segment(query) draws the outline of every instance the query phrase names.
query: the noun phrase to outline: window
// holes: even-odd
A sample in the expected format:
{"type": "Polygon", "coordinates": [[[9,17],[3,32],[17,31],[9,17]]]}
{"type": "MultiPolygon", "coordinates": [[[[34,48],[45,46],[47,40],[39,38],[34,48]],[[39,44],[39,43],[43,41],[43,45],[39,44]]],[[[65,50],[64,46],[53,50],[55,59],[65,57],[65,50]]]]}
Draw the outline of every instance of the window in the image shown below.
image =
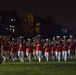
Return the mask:
{"type": "Polygon", "coordinates": [[[14,19],[11,19],[11,21],[14,21],[14,19]]]}

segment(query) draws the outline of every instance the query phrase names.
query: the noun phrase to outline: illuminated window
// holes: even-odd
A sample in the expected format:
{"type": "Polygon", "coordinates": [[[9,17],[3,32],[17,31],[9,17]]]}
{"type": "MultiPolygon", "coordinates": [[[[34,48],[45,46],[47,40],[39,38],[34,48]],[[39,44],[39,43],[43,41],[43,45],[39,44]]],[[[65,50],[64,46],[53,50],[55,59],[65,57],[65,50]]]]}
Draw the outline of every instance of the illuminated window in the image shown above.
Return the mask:
{"type": "Polygon", "coordinates": [[[10,27],[12,27],[11,24],[10,27]]]}
{"type": "Polygon", "coordinates": [[[14,21],[16,21],[15,18],[14,21]]]}
{"type": "Polygon", "coordinates": [[[14,28],[14,26],[11,27],[14,28]]]}
{"type": "Polygon", "coordinates": [[[12,29],[13,34],[15,31],[15,29],[12,29]]]}
{"type": "Polygon", "coordinates": [[[6,30],[9,30],[7,27],[6,30]]]}
{"type": "Polygon", "coordinates": [[[12,30],[11,27],[10,30],[12,30]]]}
{"type": "Polygon", "coordinates": [[[14,21],[14,19],[11,19],[11,21],[14,21]]]}

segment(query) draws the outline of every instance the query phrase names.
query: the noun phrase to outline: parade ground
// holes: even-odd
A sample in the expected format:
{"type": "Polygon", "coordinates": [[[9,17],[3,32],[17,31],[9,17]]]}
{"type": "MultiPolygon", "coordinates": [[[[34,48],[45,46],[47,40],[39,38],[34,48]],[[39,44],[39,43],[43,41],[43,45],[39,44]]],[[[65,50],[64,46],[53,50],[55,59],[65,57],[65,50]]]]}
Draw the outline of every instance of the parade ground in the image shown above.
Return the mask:
{"type": "Polygon", "coordinates": [[[0,75],[76,75],[76,60],[67,60],[66,62],[64,61],[59,61],[61,62],[55,61],[51,61],[47,62],[43,60],[44,61],[38,62],[33,60],[30,62],[27,61],[29,60],[25,60],[25,62],[21,62],[18,60],[14,62],[10,60],[11,61],[2,62],[0,66],[0,75]]]}

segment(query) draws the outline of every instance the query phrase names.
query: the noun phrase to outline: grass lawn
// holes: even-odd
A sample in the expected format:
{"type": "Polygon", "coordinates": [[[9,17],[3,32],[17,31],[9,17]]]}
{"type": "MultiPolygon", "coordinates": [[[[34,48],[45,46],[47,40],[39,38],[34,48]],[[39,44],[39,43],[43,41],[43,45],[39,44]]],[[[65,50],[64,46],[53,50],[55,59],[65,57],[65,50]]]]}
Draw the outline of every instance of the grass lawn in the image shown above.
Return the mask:
{"type": "Polygon", "coordinates": [[[10,61],[6,62],[2,62],[2,64],[0,66],[0,75],[76,75],[76,61],[71,61],[63,62],[65,61],[59,62],[55,61],[54,63],[54,61],[44,62],[46,61],[38,62],[34,61],[30,62],[26,62],[28,61],[21,63],[23,62],[16,61],[18,62],[13,62],[10,61]]]}
{"type": "Polygon", "coordinates": [[[38,62],[33,59],[32,58],[32,62],[28,62],[28,59],[25,59],[25,62],[20,62],[18,58],[18,60],[14,62],[10,60],[11,61],[2,62],[2,64],[0,66],[0,75],[76,75],[76,56],[76,54],[74,58],[75,60],[71,61],[69,60],[65,62],[63,60],[60,62],[49,60],[51,61],[47,62],[43,60],[40,62],[38,62]]]}

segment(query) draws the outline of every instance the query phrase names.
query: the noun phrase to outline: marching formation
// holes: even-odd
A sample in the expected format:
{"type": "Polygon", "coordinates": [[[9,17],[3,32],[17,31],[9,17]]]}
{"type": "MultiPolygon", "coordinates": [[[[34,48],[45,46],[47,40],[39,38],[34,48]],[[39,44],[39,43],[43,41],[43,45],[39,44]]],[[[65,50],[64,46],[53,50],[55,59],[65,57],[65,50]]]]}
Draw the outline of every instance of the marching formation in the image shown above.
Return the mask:
{"type": "Polygon", "coordinates": [[[66,36],[62,36],[64,37],[62,38],[59,36],[53,37],[53,38],[52,40],[48,39],[44,39],[40,36],[42,35],[37,35],[37,36],[31,39],[27,38],[29,39],[25,39],[23,38],[25,37],[21,36],[18,38],[13,38],[10,40],[11,39],[6,37],[4,38],[5,37],[1,38],[0,39],[1,55],[1,56],[3,60],[4,63],[6,60],[12,59],[12,61],[16,61],[18,59],[21,61],[19,62],[24,62],[27,57],[30,63],[31,62],[33,57],[35,61],[36,60],[38,60],[36,61],[41,62],[43,58],[44,59],[48,62],[50,60],[57,60],[58,62],[61,61],[62,58],[64,61],[67,61],[67,59],[73,60],[73,58],[76,53],[76,41],[71,34],[68,40],[66,36]]]}

